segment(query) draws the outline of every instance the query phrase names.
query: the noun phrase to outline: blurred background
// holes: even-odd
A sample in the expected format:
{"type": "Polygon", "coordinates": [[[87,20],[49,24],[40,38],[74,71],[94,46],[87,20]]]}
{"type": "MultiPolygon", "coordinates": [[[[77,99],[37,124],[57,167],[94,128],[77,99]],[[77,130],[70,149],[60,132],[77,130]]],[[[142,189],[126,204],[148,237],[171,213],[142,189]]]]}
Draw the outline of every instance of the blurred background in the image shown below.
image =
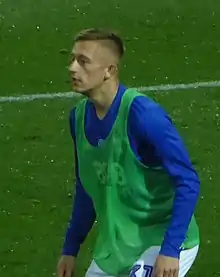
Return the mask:
{"type": "MultiPolygon", "coordinates": [[[[65,94],[55,99],[52,93],[67,92],[71,90],[67,68],[74,35],[83,28],[98,27],[109,27],[119,32],[126,44],[126,54],[121,67],[121,82],[127,86],[140,87],[151,97],[163,105],[173,119],[180,133],[183,137],[201,180],[201,192],[196,214],[201,232],[201,244],[199,256],[189,276],[194,277],[220,277],[219,260],[220,187],[219,182],[220,162],[220,18],[220,0],[202,0],[198,2],[189,0],[157,0],[153,1],[137,0],[113,0],[104,2],[100,0],[66,0],[62,1],[54,0],[0,0],[0,189],[0,276],[13,277],[47,277],[54,276],[72,206],[72,199],[74,192],[74,161],[73,144],[69,130],[69,112],[78,100],[74,98],[67,98],[65,94]],[[47,93],[52,98],[30,101],[23,101],[22,95],[30,96],[47,93]]],[[[82,248],[78,261],[77,277],[83,277],[90,260],[96,230],[94,228],[82,248]]]]}

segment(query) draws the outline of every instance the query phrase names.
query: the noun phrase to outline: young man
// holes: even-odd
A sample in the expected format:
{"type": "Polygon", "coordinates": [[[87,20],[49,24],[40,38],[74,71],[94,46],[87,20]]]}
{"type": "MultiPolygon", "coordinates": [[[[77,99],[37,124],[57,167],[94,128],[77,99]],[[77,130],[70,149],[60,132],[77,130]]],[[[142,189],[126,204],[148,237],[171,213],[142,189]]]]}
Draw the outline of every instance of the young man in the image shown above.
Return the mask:
{"type": "Polygon", "coordinates": [[[199,242],[199,232],[194,216],[194,212],[199,194],[199,180],[177,131],[165,111],[157,104],[134,89],[128,89],[119,83],[118,72],[120,61],[124,53],[124,47],[121,39],[115,34],[105,30],[90,29],[81,31],[76,37],[72,53],[72,60],[69,68],[71,75],[74,91],[86,96],[70,113],[70,127],[75,146],[76,162],[76,191],[72,217],[66,236],[62,256],[58,264],[58,277],[70,277],[75,269],[75,260],[81,245],[97,219],[97,239],[93,255],[93,260],[87,272],[86,277],[104,276],[157,277],[183,277],[191,267],[197,255],[199,242]]]}

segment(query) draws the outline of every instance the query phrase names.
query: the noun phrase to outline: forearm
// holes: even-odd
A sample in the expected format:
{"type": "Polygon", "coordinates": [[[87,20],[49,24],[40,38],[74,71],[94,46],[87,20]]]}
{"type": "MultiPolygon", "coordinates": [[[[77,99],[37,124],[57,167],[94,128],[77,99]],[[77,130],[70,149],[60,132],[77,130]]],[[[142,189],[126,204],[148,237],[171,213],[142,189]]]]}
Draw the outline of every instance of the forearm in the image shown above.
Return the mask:
{"type": "Polygon", "coordinates": [[[167,256],[179,258],[182,243],[184,242],[188,229],[190,223],[199,197],[200,186],[198,178],[194,175],[195,176],[194,180],[182,181],[182,184],[180,184],[176,187],[176,191],[174,200],[173,209],[171,220],[168,228],[165,234],[161,249],[160,254],[167,256]]]}
{"type": "Polygon", "coordinates": [[[67,230],[66,234],[62,254],[67,255],[77,256],[78,252],[79,252],[80,246],[84,241],[92,227],[96,217],[92,201],[81,185],[80,181],[78,181],[76,187],[76,191],[71,220],[70,221],[67,230]]]}

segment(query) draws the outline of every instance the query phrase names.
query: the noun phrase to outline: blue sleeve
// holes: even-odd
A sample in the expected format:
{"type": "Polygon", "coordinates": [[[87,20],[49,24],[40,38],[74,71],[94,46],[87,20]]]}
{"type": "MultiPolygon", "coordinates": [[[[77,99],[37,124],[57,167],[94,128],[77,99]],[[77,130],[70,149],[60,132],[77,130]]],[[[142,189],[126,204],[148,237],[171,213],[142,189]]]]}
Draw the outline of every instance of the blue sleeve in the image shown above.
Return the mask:
{"type": "Polygon", "coordinates": [[[172,180],[175,187],[175,195],[171,220],[168,228],[165,234],[160,253],[162,255],[179,258],[180,248],[185,239],[188,228],[198,200],[200,188],[200,182],[197,174],[191,163],[190,159],[182,141],[174,125],[169,117],[161,107],[153,101],[148,98],[141,96],[136,98],[132,104],[129,116],[131,127],[137,139],[142,139],[146,145],[150,144],[154,147],[155,156],[160,160],[162,165],[171,177],[172,180]]]}
{"type": "Polygon", "coordinates": [[[73,138],[75,147],[75,163],[76,185],[76,190],[75,194],[73,207],[72,214],[66,234],[62,254],[67,255],[77,256],[78,252],[79,252],[80,246],[84,241],[92,227],[96,217],[94,208],[93,203],[91,199],[84,189],[82,185],[79,177],[78,168],[78,161],[76,148],[75,141],[75,111],[73,110],[70,115],[70,128],[71,134],[73,138]]]}

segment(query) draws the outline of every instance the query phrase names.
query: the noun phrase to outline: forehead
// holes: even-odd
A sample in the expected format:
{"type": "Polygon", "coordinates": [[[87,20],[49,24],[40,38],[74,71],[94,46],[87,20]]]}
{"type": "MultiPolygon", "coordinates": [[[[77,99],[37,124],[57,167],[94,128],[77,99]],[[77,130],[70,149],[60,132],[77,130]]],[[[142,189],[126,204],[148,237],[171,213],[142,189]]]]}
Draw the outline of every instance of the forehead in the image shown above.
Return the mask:
{"type": "Polygon", "coordinates": [[[74,44],[72,51],[73,54],[78,55],[82,55],[87,57],[91,59],[97,56],[101,49],[102,48],[100,43],[95,41],[79,41],[74,44]]]}
{"type": "Polygon", "coordinates": [[[112,54],[108,47],[107,47],[99,41],[79,41],[78,43],[77,41],[73,47],[72,53],[76,55],[81,55],[86,57],[93,61],[95,60],[98,62],[105,63],[109,63],[112,59],[112,54]]]}

